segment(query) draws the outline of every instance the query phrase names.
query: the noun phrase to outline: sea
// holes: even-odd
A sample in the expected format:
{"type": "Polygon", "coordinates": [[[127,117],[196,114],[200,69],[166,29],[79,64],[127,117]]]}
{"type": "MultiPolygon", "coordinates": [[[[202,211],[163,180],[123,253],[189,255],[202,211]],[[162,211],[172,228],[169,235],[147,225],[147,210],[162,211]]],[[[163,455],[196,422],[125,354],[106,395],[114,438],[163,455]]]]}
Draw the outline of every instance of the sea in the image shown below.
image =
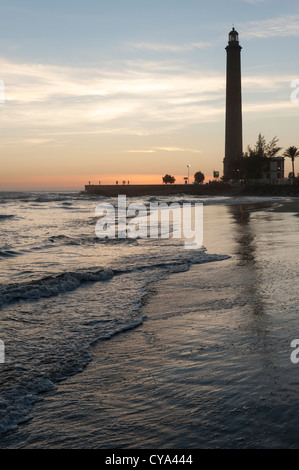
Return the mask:
{"type": "MultiPolygon", "coordinates": [[[[0,338],[5,348],[5,362],[0,365],[0,436],[17,432],[20,425],[30,420],[33,406],[42,399],[45,392],[54,392],[61,382],[82,372],[93,359],[92,348],[101,342],[108,346],[111,338],[138,327],[148,320],[141,309],[152,295],[151,286],[171,277],[175,273],[188,272],[193,265],[225,262],[231,258],[227,240],[214,252],[209,249],[209,240],[197,249],[186,249],[182,240],[173,238],[99,238],[96,234],[96,226],[99,218],[96,214],[96,207],[103,202],[108,203],[117,208],[118,198],[108,198],[77,192],[0,192],[0,264],[0,338]]],[[[127,203],[138,202],[150,209],[151,203],[203,203],[204,213],[214,207],[245,207],[249,204],[263,204],[267,207],[280,202],[280,198],[235,198],[227,196],[201,197],[181,194],[176,196],[129,198],[127,203]]],[[[217,236],[221,239],[221,224],[217,236]]]]}

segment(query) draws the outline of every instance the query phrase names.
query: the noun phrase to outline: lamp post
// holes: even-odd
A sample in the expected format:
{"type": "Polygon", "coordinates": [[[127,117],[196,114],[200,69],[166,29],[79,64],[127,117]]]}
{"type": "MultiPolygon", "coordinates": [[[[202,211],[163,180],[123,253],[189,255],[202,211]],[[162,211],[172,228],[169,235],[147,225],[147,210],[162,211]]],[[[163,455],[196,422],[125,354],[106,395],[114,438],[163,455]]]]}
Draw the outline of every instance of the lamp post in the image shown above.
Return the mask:
{"type": "Polygon", "coordinates": [[[188,164],[187,166],[188,170],[188,185],[189,183],[189,170],[191,165],[188,164]]]}

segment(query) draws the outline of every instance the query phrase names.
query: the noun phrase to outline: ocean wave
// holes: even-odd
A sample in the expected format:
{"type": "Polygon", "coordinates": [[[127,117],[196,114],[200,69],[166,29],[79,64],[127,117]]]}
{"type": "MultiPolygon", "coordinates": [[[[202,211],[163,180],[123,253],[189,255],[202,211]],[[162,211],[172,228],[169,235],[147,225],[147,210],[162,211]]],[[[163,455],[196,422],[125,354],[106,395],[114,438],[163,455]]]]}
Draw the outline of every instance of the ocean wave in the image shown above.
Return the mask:
{"type": "MultiPolygon", "coordinates": [[[[40,203],[55,202],[61,202],[65,201],[69,199],[69,197],[62,195],[63,196],[59,195],[55,194],[56,195],[41,195],[36,197],[32,199],[32,202],[40,203]]],[[[73,197],[72,198],[73,200],[73,197]]]]}
{"type": "Polygon", "coordinates": [[[205,206],[212,205],[224,205],[245,204],[268,203],[279,201],[285,199],[284,197],[276,196],[263,197],[261,196],[221,196],[199,195],[190,195],[182,194],[184,195],[164,196],[155,196],[145,199],[145,203],[165,203],[170,204],[174,203],[185,204],[190,204],[201,203],[205,206]]]}
{"type": "Polygon", "coordinates": [[[14,217],[14,215],[7,214],[9,215],[4,214],[0,214],[0,221],[3,220],[10,219],[14,217]]]}
{"type": "Polygon", "coordinates": [[[36,202],[41,203],[55,201],[61,202],[65,201],[82,200],[86,199],[83,194],[76,192],[40,192],[36,191],[30,192],[26,192],[0,191],[0,203],[6,203],[11,201],[13,202],[17,201],[26,202],[36,202]]]}
{"type": "Polygon", "coordinates": [[[75,290],[81,285],[85,283],[92,282],[105,281],[113,277],[113,271],[101,269],[62,273],[55,276],[49,276],[38,280],[16,284],[4,285],[0,286],[0,306],[7,305],[18,301],[35,300],[48,297],[56,296],[60,294],[75,290]]]}
{"type": "Polygon", "coordinates": [[[40,247],[34,249],[40,249],[45,248],[48,242],[52,244],[71,245],[78,245],[87,246],[101,244],[117,245],[120,244],[136,244],[136,239],[130,238],[123,238],[125,239],[119,238],[107,238],[101,239],[95,236],[87,236],[86,234],[82,234],[82,236],[72,237],[62,234],[58,235],[54,235],[48,238],[45,242],[45,244],[40,247]]]}
{"type": "Polygon", "coordinates": [[[47,241],[51,243],[52,244],[59,243],[57,244],[70,245],[80,245],[82,244],[80,239],[76,239],[76,238],[61,234],[59,235],[55,235],[48,238],[47,241]]]}
{"type": "Polygon", "coordinates": [[[31,200],[32,198],[31,193],[15,192],[0,192],[0,199],[1,203],[5,203],[10,201],[23,200],[31,200]]]}
{"type": "Polygon", "coordinates": [[[6,258],[11,257],[18,256],[20,253],[13,250],[6,250],[0,249],[0,258],[6,258]]]}
{"type": "MultiPolygon", "coordinates": [[[[40,401],[39,394],[49,392],[57,389],[55,383],[77,373],[82,372],[83,368],[90,362],[92,358],[89,352],[85,348],[81,351],[78,351],[78,355],[75,362],[71,360],[61,367],[58,367],[55,373],[49,377],[33,376],[26,378],[26,376],[18,383],[13,386],[6,386],[2,388],[2,395],[0,398],[0,436],[8,432],[13,432],[17,430],[20,424],[28,422],[31,418],[29,414],[35,402],[40,401]]],[[[6,363],[3,367],[7,371],[11,366],[6,363]]]]}
{"type": "MultiPolygon", "coordinates": [[[[88,349],[100,341],[108,340],[117,335],[134,329],[141,325],[146,317],[142,316],[139,319],[117,326],[109,332],[104,333],[91,340],[84,345],[73,345],[71,350],[65,352],[66,356],[63,360],[56,362],[50,373],[41,374],[36,370],[27,375],[29,371],[24,368],[25,375],[17,385],[11,386],[7,385],[2,388],[0,400],[0,436],[10,432],[14,432],[18,430],[19,426],[31,420],[30,413],[33,405],[37,402],[43,399],[41,395],[45,393],[57,390],[57,383],[67,379],[67,378],[83,371],[88,364],[92,360],[92,356],[88,349]],[[37,375],[32,377],[32,373],[37,375]]],[[[16,366],[12,366],[8,363],[3,365],[3,370],[7,372],[9,368],[13,369],[13,375],[15,375],[16,366]]]]}
{"type": "Polygon", "coordinates": [[[31,419],[29,413],[34,403],[38,400],[36,395],[39,393],[54,390],[56,387],[52,381],[45,379],[40,379],[32,382],[27,391],[25,387],[16,387],[3,394],[0,398],[0,435],[10,432],[16,431],[18,429],[19,425],[27,422],[31,419]],[[32,392],[30,393],[30,387],[32,392]]]}
{"type": "Polygon", "coordinates": [[[114,276],[132,272],[149,271],[160,269],[166,270],[170,273],[172,272],[187,271],[192,264],[201,264],[228,259],[231,256],[225,255],[219,255],[207,254],[202,250],[192,255],[192,258],[183,258],[175,260],[170,259],[158,262],[154,260],[146,264],[135,265],[122,268],[105,269],[101,268],[95,269],[95,268],[63,273],[53,276],[49,276],[36,280],[16,284],[0,285],[0,308],[6,305],[21,301],[33,301],[49,297],[57,296],[77,289],[83,284],[109,280],[114,276]]]}
{"type": "MultiPolygon", "coordinates": [[[[208,254],[204,249],[186,256],[186,251],[182,250],[181,258],[158,259],[149,260],[139,259],[140,265],[123,266],[113,269],[93,268],[50,276],[34,281],[4,286],[0,286],[0,302],[12,304],[21,300],[37,300],[75,290],[85,283],[108,281],[114,283],[115,297],[111,299],[110,294],[103,285],[102,294],[106,300],[100,298],[108,313],[100,315],[98,311],[91,314],[85,311],[79,316],[74,315],[61,333],[56,341],[55,333],[60,326],[60,317],[46,320],[50,322],[54,332],[52,337],[42,331],[34,338],[34,348],[40,343],[38,362],[32,357],[30,345],[27,352],[22,351],[23,358],[17,365],[12,357],[8,357],[8,362],[4,364],[2,377],[5,381],[1,391],[0,404],[0,434],[17,431],[19,425],[30,420],[30,412],[35,402],[42,399],[42,394],[56,389],[59,382],[82,371],[92,359],[90,348],[99,341],[108,340],[114,336],[135,328],[142,324],[145,320],[140,309],[143,300],[149,292],[146,286],[162,278],[169,273],[187,271],[192,264],[200,264],[228,259],[229,255],[220,255],[208,254]],[[127,285],[135,286],[127,293],[127,285]],[[16,378],[17,367],[21,368],[16,378]],[[28,353],[28,361],[24,359],[28,353]],[[124,291],[121,295],[123,285],[124,291]]],[[[26,316],[27,308],[22,305],[19,309],[14,306],[10,309],[10,321],[19,322],[22,339],[19,346],[22,350],[24,337],[23,323],[29,321],[34,325],[41,322],[40,313],[36,316],[30,315],[30,320],[26,316]]],[[[17,348],[14,353],[16,358],[20,357],[17,348]]],[[[34,312],[30,304],[27,311],[34,312]]],[[[14,341],[14,347],[19,347],[14,341]]]]}
{"type": "MultiPolygon", "coordinates": [[[[82,236],[73,237],[62,234],[54,235],[44,239],[41,244],[23,245],[22,250],[17,251],[8,245],[0,248],[0,259],[5,258],[14,257],[34,252],[47,250],[56,247],[69,247],[73,246],[90,247],[98,245],[107,245],[111,246],[120,245],[132,245],[137,244],[136,239],[129,239],[131,238],[121,239],[116,238],[114,239],[101,239],[95,236],[86,236],[86,234],[82,234],[82,236]]],[[[1,300],[0,303],[1,306],[1,300]]]]}

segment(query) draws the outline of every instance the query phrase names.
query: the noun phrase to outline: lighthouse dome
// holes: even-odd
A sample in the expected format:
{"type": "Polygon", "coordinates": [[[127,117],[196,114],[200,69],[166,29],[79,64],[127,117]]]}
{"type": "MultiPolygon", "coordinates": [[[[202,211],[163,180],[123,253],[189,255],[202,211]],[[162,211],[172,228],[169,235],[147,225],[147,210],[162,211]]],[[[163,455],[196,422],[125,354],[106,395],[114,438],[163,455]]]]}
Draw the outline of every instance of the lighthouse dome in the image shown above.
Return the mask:
{"type": "Polygon", "coordinates": [[[239,33],[235,30],[234,26],[232,30],[229,34],[229,40],[230,44],[231,42],[235,43],[239,41],[239,33]]]}

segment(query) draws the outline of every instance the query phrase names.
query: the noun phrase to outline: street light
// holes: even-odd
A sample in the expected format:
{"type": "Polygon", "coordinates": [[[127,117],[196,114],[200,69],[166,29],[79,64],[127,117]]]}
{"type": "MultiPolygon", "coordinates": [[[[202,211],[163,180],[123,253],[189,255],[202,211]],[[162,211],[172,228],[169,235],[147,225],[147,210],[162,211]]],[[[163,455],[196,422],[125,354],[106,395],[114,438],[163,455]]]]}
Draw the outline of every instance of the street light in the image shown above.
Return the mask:
{"type": "Polygon", "coordinates": [[[188,164],[187,166],[188,170],[188,185],[189,183],[189,170],[191,166],[191,165],[188,164]]]}

